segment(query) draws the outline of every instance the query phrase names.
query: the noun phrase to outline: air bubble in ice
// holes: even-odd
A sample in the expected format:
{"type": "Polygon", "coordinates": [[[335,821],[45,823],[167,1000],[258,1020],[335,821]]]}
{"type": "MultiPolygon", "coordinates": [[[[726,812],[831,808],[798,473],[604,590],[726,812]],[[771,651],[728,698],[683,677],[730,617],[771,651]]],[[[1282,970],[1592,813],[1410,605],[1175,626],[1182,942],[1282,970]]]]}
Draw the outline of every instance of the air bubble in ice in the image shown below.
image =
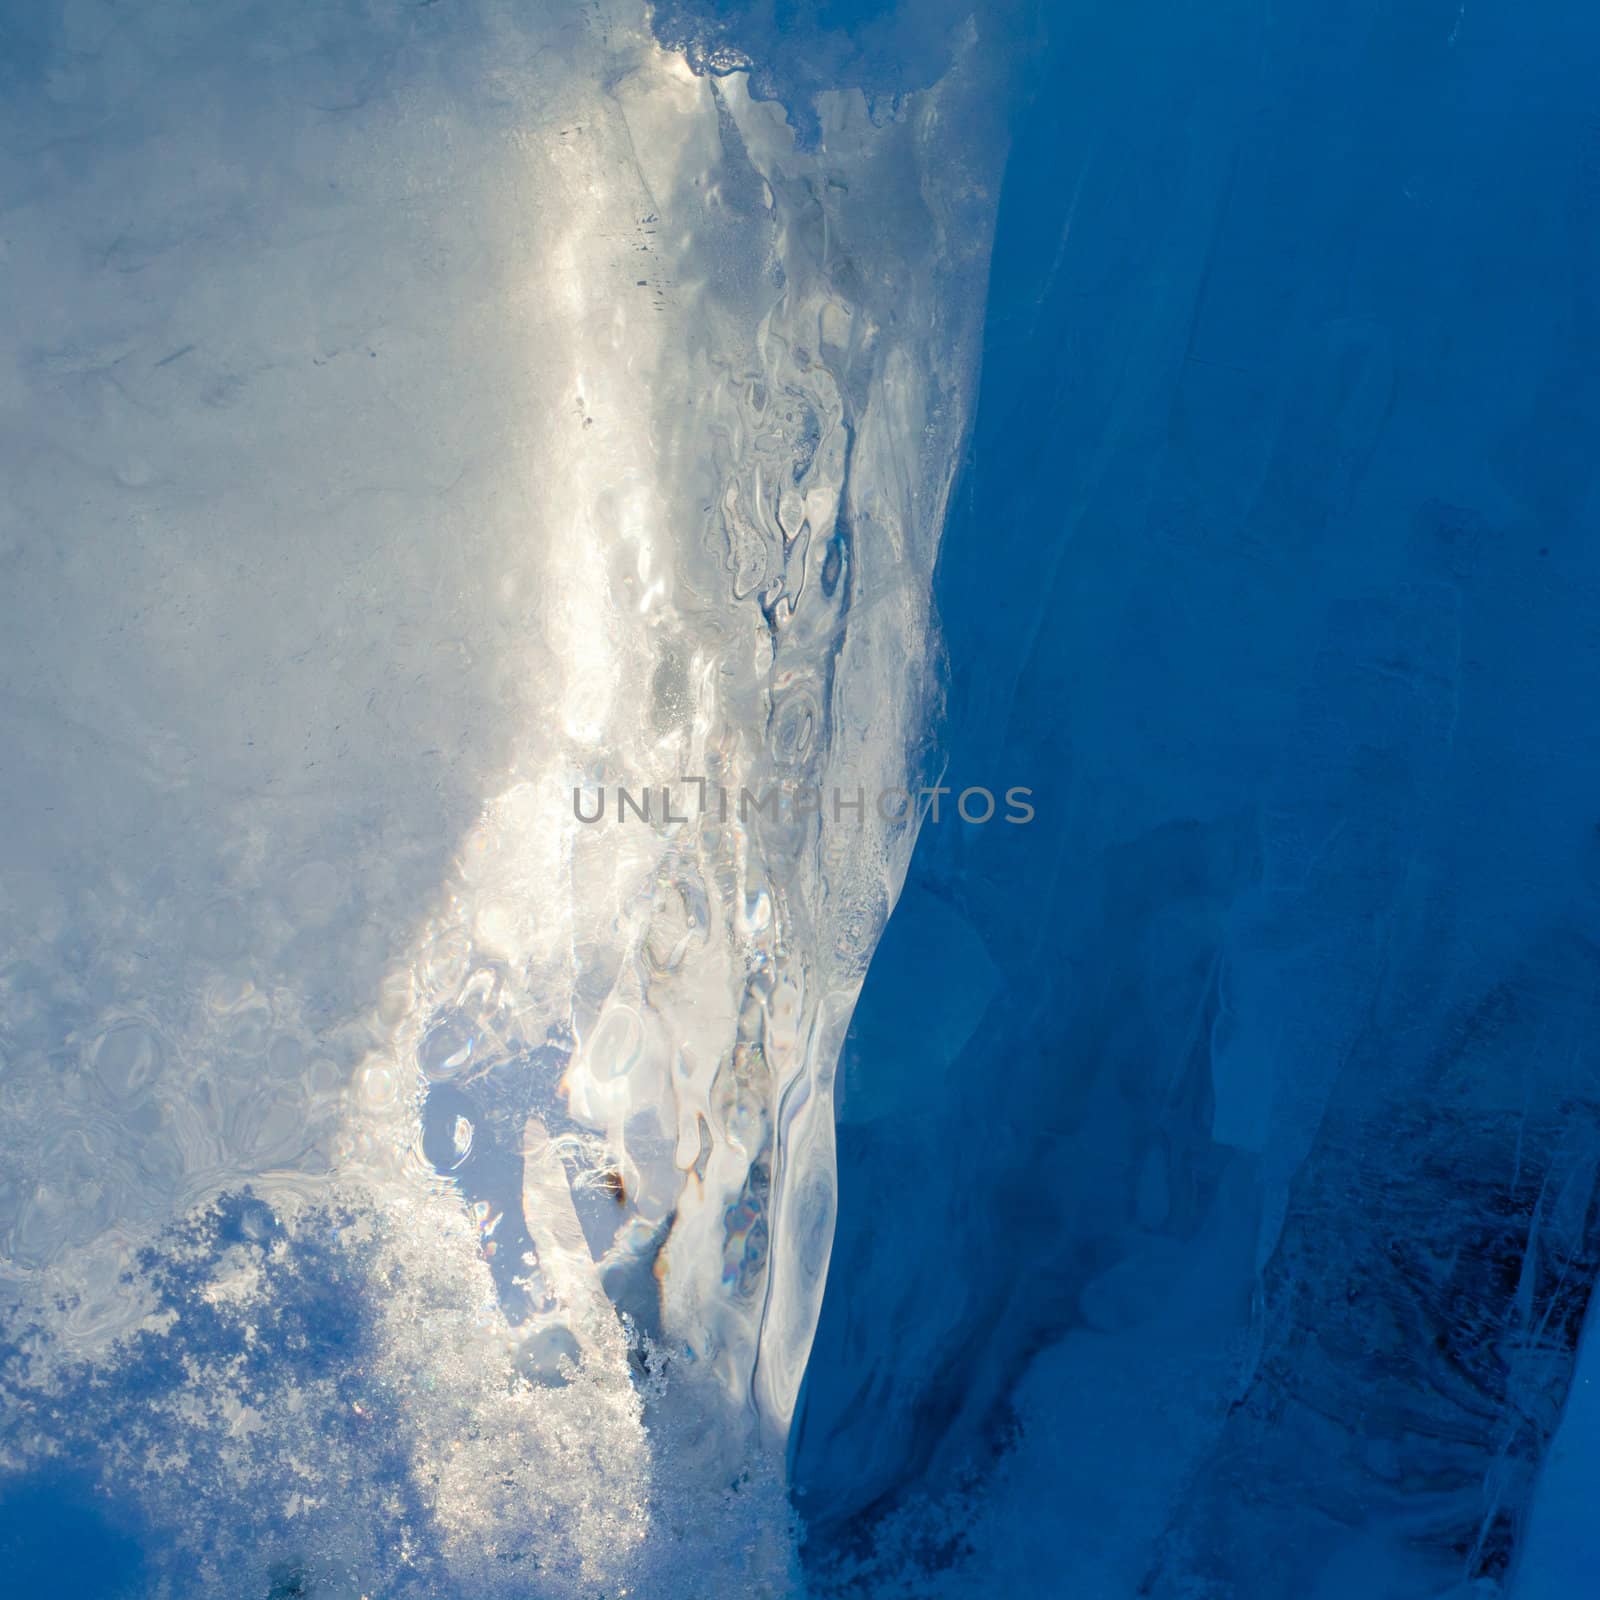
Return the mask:
{"type": "Polygon", "coordinates": [[[94,1050],[94,1065],[101,1082],[114,1099],[125,1102],[133,1100],[159,1073],[163,1061],[159,1040],[149,1027],[139,1021],[127,1021],[116,1025],[102,1035],[94,1050]]]}
{"type": "Polygon", "coordinates": [[[461,1071],[471,1060],[475,1043],[474,1032],[468,1023],[456,1013],[449,1013],[439,1018],[425,1035],[418,1052],[419,1063],[425,1075],[433,1081],[451,1078],[461,1071]]]}
{"type": "Polygon", "coordinates": [[[643,1043],[643,1027],[638,1013],[628,1006],[619,1004],[609,1008],[596,1029],[585,1054],[588,1067],[598,1079],[614,1079],[626,1075],[638,1059],[643,1043]]]}

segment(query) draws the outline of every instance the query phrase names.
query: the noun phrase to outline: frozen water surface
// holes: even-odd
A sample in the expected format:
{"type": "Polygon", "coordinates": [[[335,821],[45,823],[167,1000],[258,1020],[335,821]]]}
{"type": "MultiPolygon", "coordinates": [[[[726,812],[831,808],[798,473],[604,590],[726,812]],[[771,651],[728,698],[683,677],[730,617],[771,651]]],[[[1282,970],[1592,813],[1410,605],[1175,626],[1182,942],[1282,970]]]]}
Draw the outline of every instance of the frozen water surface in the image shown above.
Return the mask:
{"type": "Polygon", "coordinates": [[[4,452],[1,904],[0,1235],[9,1537],[28,1560],[26,1496],[45,1494],[104,1533],[103,1585],[149,1594],[785,1594],[797,1583],[781,1456],[822,1293],[834,1213],[833,1062],[871,951],[904,874],[915,826],[809,812],[682,811],[685,779],[728,789],[905,787],[924,763],[932,562],[966,417],[998,165],[973,27],[950,31],[940,70],[890,102],[816,84],[798,135],[779,103],[657,41],[640,6],[97,4],[4,7],[4,452]],[[656,791],[652,820],[580,822],[573,794],[656,791]]]}
{"type": "Polygon", "coordinates": [[[118,1596],[970,1600],[1576,1600],[1600,1589],[1594,1533],[1597,1084],[1596,421],[1600,421],[1595,18],[1567,0],[1218,4],[473,0],[0,0],[0,1072],[0,1572],[31,1593],[118,1596]],[[1031,825],[899,822],[829,804],[936,777],[1035,793],[1031,825]],[[813,809],[741,814],[738,793],[818,788],[813,809]]]}

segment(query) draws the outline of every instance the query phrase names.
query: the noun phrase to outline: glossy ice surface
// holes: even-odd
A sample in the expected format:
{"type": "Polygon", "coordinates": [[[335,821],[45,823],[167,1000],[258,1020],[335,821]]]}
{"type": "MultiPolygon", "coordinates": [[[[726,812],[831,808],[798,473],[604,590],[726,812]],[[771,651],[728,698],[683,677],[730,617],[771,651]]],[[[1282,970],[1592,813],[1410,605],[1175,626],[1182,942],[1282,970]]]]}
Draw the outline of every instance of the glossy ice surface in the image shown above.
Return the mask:
{"type": "Polygon", "coordinates": [[[148,1582],[211,1595],[222,1582],[405,1593],[789,1592],[793,1561],[781,1455],[819,1308],[834,1217],[833,1062],[909,854],[915,824],[821,808],[746,811],[740,792],[904,788],[920,773],[932,677],[928,588],[972,381],[1000,151],[962,133],[983,124],[985,81],[969,28],[936,83],[891,102],[849,87],[817,96],[802,139],[777,105],[659,45],[637,6],[237,4],[6,8],[6,266],[16,318],[3,344],[5,637],[0,1262],[10,1356],[1,1463],[18,1484],[59,1463],[145,1529],[148,1582]],[[618,787],[654,797],[650,819],[619,814],[618,787]]]}
{"type": "Polygon", "coordinates": [[[668,0],[0,0],[0,874],[0,1581],[59,1596],[658,1600],[1576,1600],[1599,1591],[1592,1283],[1600,1267],[1596,677],[1600,26],[1572,1],[668,0]],[[1034,792],[1031,823],[895,822],[872,799],[936,780],[1034,792]],[[739,797],[786,787],[816,805],[747,813],[739,797]]]}

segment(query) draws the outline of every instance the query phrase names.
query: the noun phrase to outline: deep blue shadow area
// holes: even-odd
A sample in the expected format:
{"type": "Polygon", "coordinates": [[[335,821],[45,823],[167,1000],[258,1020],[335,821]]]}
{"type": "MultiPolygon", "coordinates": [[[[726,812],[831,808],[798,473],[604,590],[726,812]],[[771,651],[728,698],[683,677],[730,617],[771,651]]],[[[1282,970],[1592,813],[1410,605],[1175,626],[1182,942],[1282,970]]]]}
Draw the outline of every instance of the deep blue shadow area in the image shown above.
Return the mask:
{"type": "Polygon", "coordinates": [[[1600,1153],[1600,748],[1590,699],[1600,675],[1600,116],[1600,13],[1558,0],[1507,9],[1452,0],[1083,4],[1049,6],[1001,198],[975,440],[936,579],[949,657],[948,782],[1035,789],[1034,824],[929,827],[869,978],[843,1066],[839,1230],[793,1458],[815,1573],[854,1558],[862,1595],[914,1546],[944,1592],[1326,1600],[1513,1593],[1522,1531],[1564,1402],[1597,1260],[1596,1163],[1600,1153]],[[917,1505],[946,1503],[907,1544],[917,1505]]]}
{"type": "Polygon", "coordinates": [[[57,1596],[62,1600],[112,1600],[135,1592],[145,1569],[137,1537],[113,1521],[90,1485],[52,1475],[36,1477],[0,1490],[0,1567],[8,1593],[57,1596]]]}

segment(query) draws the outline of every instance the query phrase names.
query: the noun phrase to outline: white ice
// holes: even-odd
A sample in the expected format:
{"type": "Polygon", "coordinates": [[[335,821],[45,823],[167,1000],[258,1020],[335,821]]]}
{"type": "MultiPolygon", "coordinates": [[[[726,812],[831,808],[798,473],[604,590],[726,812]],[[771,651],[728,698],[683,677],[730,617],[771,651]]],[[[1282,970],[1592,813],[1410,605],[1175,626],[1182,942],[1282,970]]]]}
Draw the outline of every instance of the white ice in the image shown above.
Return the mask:
{"type": "MultiPolygon", "coordinates": [[[[204,1292],[245,1341],[298,1234],[345,1207],[364,1251],[344,1287],[370,1298],[381,1344],[368,1380],[405,1401],[417,1502],[398,1510],[325,1435],[345,1391],[286,1379],[269,1395],[197,1359],[181,1392],[152,1398],[152,1430],[109,1451],[121,1489],[212,1563],[229,1559],[228,1499],[260,1481],[338,1582],[399,1585],[385,1516],[480,1596],[534,1543],[551,1594],[680,1571],[744,1594],[793,1582],[780,1460],[826,1274],[834,1204],[832,1068],[870,953],[898,892],[916,828],[866,818],[580,824],[573,787],[795,784],[870,795],[919,777],[931,699],[929,588],[945,500],[965,426],[993,203],[994,153],[961,136],[982,58],[969,47],[944,82],[885,111],[853,91],[822,96],[818,144],[801,149],[780,108],[656,48],[637,6],[149,4],[73,0],[25,25],[0,113],[5,329],[0,335],[0,740],[0,1004],[0,1283],[16,1326],[35,1325],[38,1393],[66,1395],[81,1359],[113,1372],[130,1335],[166,1330],[141,1252],[168,1225],[248,1181],[288,1231],[236,1246],[204,1292]],[[441,1082],[518,1111],[522,1190],[475,1208],[420,1153],[423,1096],[441,1082]],[[510,1208],[525,1214],[536,1313],[515,1325],[497,1301],[489,1254],[510,1208]],[[653,1378],[638,1383],[610,1291],[641,1276],[660,1285],[653,1378]],[[189,1438],[229,1442],[236,1482],[193,1484],[189,1438]],[[687,1534],[685,1505],[721,1507],[743,1463],[754,1503],[687,1534]],[[570,1051],[558,1084],[528,1074],[570,1051]]],[[[22,1469],[52,1449],[47,1429],[9,1431],[2,1465],[22,1469]]]]}

